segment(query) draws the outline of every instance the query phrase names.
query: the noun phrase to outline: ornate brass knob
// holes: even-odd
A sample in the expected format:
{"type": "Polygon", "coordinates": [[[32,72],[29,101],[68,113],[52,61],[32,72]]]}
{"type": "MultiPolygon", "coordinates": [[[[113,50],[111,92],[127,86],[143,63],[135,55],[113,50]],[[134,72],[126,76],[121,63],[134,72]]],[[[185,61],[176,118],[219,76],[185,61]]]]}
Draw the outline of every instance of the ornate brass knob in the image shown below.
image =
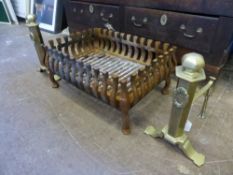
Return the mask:
{"type": "Polygon", "coordinates": [[[94,13],[94,7],[91,3],[89,6],[89,11],[90,13],[94,13]]]}
{"type": "Polygon", "coordinates": [[[167,24],[168,19],[166,14],[163,14],[160,19],[160,23],[163,27],[164,26],[167,24]]]}

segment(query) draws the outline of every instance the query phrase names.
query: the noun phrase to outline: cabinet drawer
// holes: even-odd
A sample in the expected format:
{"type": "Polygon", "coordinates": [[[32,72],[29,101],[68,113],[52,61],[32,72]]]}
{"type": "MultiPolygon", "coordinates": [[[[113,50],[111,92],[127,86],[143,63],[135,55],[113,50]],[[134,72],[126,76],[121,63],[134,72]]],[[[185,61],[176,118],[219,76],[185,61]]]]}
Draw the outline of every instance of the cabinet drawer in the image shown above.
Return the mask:
{"type": "Polygon", "coordinates": [[[203,52],[209,52],[211,47],[212,42],[217,28],[218,18],[210,17],[206,17],[195,15],[186,14],[166,11],[149,9],[128,7],[125,10],[125,31],[131,33],[168,42],[187,48],[192,49],[203,52]]]}
{"type": "Polygon", "coordinates": [[[117,6],[109,5],[97,4],[93,3],[77,2],[71,1],[66,4],[66,11],[68,22],[71,26],[78,25],[89,27],[101,27],[103,28],[108,23],[112,25],[112,26],[115,30],[119,30],[120,28],[120,16],[119,7],[117,6]]]}

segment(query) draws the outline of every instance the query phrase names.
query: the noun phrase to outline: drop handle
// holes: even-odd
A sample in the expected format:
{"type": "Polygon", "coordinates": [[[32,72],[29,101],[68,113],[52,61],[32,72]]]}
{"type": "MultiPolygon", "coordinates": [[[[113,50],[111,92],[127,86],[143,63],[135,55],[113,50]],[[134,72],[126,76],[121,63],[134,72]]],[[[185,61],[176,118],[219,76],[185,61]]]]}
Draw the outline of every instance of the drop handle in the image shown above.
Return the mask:
{"type": "MultiPolygon", "coordinates": [[[[192,39],[196,37],[196,35],[194,34],[190,34],[186,32],[186,27],[183,23],[180,27],[180,30],[183,31],[183,36],[187,38],[192,39]]],[[[203,32],[203,28],[202,27],[198,27],[196,30],[197,35],[198,34],[202,34],[203,32]]]]}
{"type": "Polygon", "coordinates": [[[134,16],[131,17],[131,21],[132,21],[134,26],[139,27],[143,27],[146,23],[147,25],[148,19],[149,18],[145,17],[143,18],[142,23],[137,23],[136,17],[134,16]]]}
{"type": "Polygon", "coordinates": [[[183,23],[180,27],[180,30],[183,31],[183,35],[184,37],[192,39],[195,38],[195,35],[190,34],[186,33],[186,27],[183,23]]]}
{"type": "Polygon", "coordinates": [[[190,38],[191,39],[195,38],[195,35],[189,34],[185,32],[183,34],[186,38],[190,38]]]}
{"type": "Polygon", "coordinates": [[[107,22],[109,22],[112,17],[113,19],[113,14],[111,13],[107,16],[109,17],[105,17],[105,15],[102,11],[100,14],[100,15],[102,18],[101,17],[102,21],[107,22]]]}

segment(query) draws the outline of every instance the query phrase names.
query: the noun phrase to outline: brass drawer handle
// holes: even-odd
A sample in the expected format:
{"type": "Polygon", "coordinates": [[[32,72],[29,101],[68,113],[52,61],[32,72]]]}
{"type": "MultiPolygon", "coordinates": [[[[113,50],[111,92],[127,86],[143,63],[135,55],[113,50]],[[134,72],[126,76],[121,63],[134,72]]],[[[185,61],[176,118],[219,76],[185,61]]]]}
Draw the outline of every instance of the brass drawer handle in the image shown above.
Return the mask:
{"type": "Polygon", "coordinates": [[[148,19],[147,17],[144,17],[141,24],[139,22],[138,24],[135,16],[132,16],[131,18],[131,22],[132,21],[134,26],[139,27],[143,27],[146,23],[147,25],[148,19]]]}
{"type": "MultiPolygon", "coordinates": [[[[74,12],[72,13],[74,13],[78,12],[77,11],[76,7],[75,9],[74,7],[72,11],[74,12]]],[[[80,9],[79,13],[82,14],[84,13],[84,10],[82,9],[80,9]]]]}
{"type": "Polygon", "coordinates": [[[112,17],[114,16],[111,12],[108,17],[105,17],[105,15],[102,11],[100,14],[100,15],[102,18],[101,17],[102,21],[107,22],[108,22],[112,19],[110,18],[114,18],[112,17]]]}
{"type": "Polygon", "coordinates": [[[184,31],[183,35],[188,38],[192,39],[195,38],[195,35],[189,34],[185,32],[184,31]]]}
{"type": "MultiPolygon", "coordinates": [[[[180,27],[180,29],[183,33],[184,37],[192,39],[196,37],[196,35],[192,34],[190,34],[186,33],[186,27],[183,23],[180,27]]],[[[196,29],[196,33],[198,34],[202,34],[203,32],[203,28],[200,27],[196,29]]]]}

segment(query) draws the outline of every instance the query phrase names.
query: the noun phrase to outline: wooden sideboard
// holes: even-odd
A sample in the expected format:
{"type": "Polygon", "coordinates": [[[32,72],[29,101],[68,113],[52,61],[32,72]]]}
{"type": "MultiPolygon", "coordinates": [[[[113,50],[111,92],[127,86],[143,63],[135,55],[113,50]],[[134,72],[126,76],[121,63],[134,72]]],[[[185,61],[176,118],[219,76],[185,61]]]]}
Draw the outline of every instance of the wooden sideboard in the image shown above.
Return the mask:
{"type": "Polygon", "coordinates": [[[108,22],[117,31],[133,34],[174,44],[180,47],[180,55],[186,52],[195,51],[204,55],[206,63],[206,71],[214,75],[218,75],[219,72],[228,59],[233,38],[233,0],[147,0],[93,0],[66,0],[65,5],[67,21],[70,31],[81,30],[92,27],[105,27],[108,22]]]}

